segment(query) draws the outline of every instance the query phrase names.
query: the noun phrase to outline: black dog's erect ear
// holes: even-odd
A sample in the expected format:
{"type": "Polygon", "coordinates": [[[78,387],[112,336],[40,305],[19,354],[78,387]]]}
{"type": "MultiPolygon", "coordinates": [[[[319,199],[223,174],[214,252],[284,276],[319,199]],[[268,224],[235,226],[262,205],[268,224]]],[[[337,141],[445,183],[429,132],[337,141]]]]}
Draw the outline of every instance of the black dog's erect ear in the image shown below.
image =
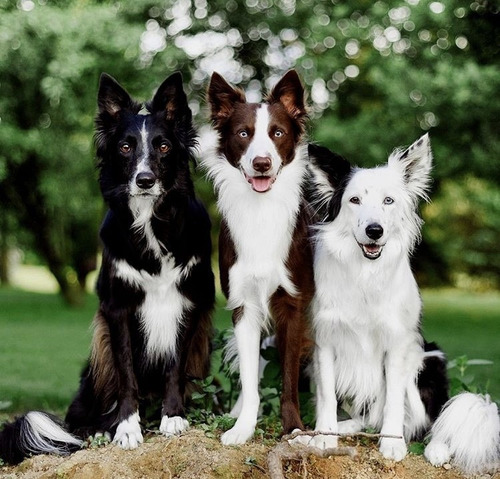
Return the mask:
{"type": "Polygon", "coordinates": [[[159,87],[151,102],[150,107],[152,112],[159,112],[164,111],[166,115],[166,119],[170,121],[181,120],[185,120],[187,114],[189,121],[191,118],[191,114],[183,87],[183,82],[181,72],[175,72],[166,79],[159,87]]]}
{"type": "Polygon", "coordinates": [[[106,73],[102,73],[100,79],[98,94],[98,106],[100,114],[107,113],[113,117],[115,117],[122,110],[133,110],[136,108],[136,104],[124,88],[112,77],[106,73]]]}
{"type": "Polygon", "coordinates": [[[308,151],[310,162],[327,176],[328,181],[333,189],[338,188],[344,179],[351,171],[351,166],[349,162],[340,155],[329,150],[328,148],[314,144],[308,144],[308,151]]]}
{"type": "Polygon", "coordinates": [[[214,71],[211,78],[207,93],[207,97],[211,111],[211,119],[215,126],[219,125],[230,116],[234,109],[234,105],[237,103],[246,103],[245,93],[242,90],[232,87],[221,75],[214,71]]]}
{"type": "Polygon", "coordinates": [[[340,155],[329,150],[328,148],[313,144],[308,144],[309,163],[309,167],[311,174],[310,191],[308,193],[310,202],[314,209],[317,216],[320,221],[332,221],[338,214],[340,206],[340,200],[343,190],[352,170],[351,164],[340,155]]]}

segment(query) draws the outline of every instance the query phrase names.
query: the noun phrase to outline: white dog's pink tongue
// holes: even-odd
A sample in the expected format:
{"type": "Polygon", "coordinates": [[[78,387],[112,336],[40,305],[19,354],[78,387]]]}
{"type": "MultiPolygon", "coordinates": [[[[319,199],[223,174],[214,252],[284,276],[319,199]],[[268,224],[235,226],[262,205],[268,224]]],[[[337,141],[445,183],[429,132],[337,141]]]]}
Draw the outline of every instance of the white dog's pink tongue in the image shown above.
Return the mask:
{"type": "Polygon", "coordinates": [[[271,189],[272,183],[273,185],[273,178],[271,177],[263,176],[259,176],[257,177],[252,177],[248,179],[248,180],[252,186],[253,189],[257,192],[261,193],[266,192],[271,189]]]}

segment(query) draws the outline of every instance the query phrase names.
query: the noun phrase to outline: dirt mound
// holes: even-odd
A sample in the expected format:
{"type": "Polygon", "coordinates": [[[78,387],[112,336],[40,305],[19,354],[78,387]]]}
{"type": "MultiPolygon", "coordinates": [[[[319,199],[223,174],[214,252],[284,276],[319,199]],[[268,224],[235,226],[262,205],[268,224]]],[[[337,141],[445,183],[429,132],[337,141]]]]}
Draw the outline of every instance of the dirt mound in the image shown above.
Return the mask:
{"type": "MultiPolygon", "coordinates": [[[[150,438],[136,450],[125,451],[113,445],[92,449],[82,450],[68,457],[38,456],[26,460],[16,467],[0,467],[0,479],[133,479],[180,478],[184,479],[205,478],[269,478],[267,459],[269,453],[277,444],[269,441],[265,444],[255,441],[244,446],[224,447],[219,440],[206,437],[201,430],[192,429],[178,437],[168,439],[156,436],[150,438]]],[[[344,441],[345,445],[354,446],[357,451],[356,457],[340,456],[321,458],[311,455],[304,459],[299,458],[283,460],[283,474],[288,479],[319,478],[362,479],[461,479],[465,478],[454,468],[436,468],[427,463],[423,457],[410,454],[400,463],[386,460],[378,453],[375,442],[344,441]]],[[[478,476],[482,479],[500,479],[498,474],[478,476]]]]}

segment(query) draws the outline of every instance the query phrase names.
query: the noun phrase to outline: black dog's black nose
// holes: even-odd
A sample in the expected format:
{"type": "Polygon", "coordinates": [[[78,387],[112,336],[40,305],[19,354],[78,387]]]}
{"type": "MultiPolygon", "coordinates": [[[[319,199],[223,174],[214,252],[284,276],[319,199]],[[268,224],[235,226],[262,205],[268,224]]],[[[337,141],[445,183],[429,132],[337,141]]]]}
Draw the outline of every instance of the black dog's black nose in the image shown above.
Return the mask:
{"type": "Polygon", "coordinates": [[[138,187],[142,189],[148,189],[155,185],[156,179],[155,175],[151,172],[150,171],[148,172],[142,172],[138,173],[135,180],[138,187]]]}
{"type": "Polygon", "coordinates": [[[370,239],[374,240],[378,240],[383,234],[383,229],[381,225],[376,223],[372,223],[367,226],[365,230],[366,234],[370,239]]]}

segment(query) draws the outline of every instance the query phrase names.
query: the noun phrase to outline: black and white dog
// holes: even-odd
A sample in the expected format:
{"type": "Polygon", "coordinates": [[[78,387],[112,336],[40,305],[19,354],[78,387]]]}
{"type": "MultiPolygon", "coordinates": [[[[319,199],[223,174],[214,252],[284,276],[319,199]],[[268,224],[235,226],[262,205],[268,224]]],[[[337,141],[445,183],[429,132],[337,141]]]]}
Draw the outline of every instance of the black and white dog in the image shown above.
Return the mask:
{"type": "Polygon", "coordinates": [[[183,89],[181,74],[175,73],[166,79],[147,106],[136,103],[116,81],[106,74],[101,76],[98,98],[98,113],[96,121],[96,140],[101,190],[109,209],[102,226],[103,257],[97,287],[100,303],[94,322],[92,349],[88,365],[82,373],[80,388],[68,411],[64,428],[45,413],[31,412],[4,428],[0,436],[0,457],[9,462],[19,462],[25,455],[50,452],[63,453],[79,447],[83,438],[90,434],[109,432],[114,437],[113,441],[125,449],[136,448],[143,440],[140,423],[140,407],[151,398],[162,398],[160,431],[166,435],[178,434],[188,426],[184,413],[186,387],[190,380],[206,376],[209,369],[211,318],[215,295],[211,261],[210,221],[204,208],[196,198],[190,174],[190,162],[196,141],[191,114],[183,89]]]}
{"type": "MultiPolygon", "coordinates": [[[[433,438],[426,450],[426,456],[434,465],[443,464],[453,456],[456,463],[467,472],[484,471],[498,466],[499,423],[496,405],[487,398],[470,394],[462,394],[452,399],[440,413],[448,398],[445,356],[434,343],[425,343],[420,328],[422,304],[418,288],[410,266],[410,255],[419,237],[422,222],[417,212],[419,199],[427,199],[432,159],[429,137],[425,135],[405,150],[396,150],[385,165],[370,169],[346,168],[345,161],[322,147],[311,146],[311,157],[322,173],[323,204],[328,204],[326,220],[316,228],[314,261],[315,293],[313,301],[313,326],[316,345],[314,355],[317,408],[316,430],[323,432],[353,433],[370,426],[385,435],[380,441],[380,451],[384,457],[398,461],[403,459],[407,452],[406,441],[424,435],[434,422],[432,432],[433,438]],[[346,408],[352,418],[339,423],[336,416],[338,399],[346,408]]],[[[311,440],[314,445],[321,448],[337,446],[337,436],[320,434],[311,440]]]]}

